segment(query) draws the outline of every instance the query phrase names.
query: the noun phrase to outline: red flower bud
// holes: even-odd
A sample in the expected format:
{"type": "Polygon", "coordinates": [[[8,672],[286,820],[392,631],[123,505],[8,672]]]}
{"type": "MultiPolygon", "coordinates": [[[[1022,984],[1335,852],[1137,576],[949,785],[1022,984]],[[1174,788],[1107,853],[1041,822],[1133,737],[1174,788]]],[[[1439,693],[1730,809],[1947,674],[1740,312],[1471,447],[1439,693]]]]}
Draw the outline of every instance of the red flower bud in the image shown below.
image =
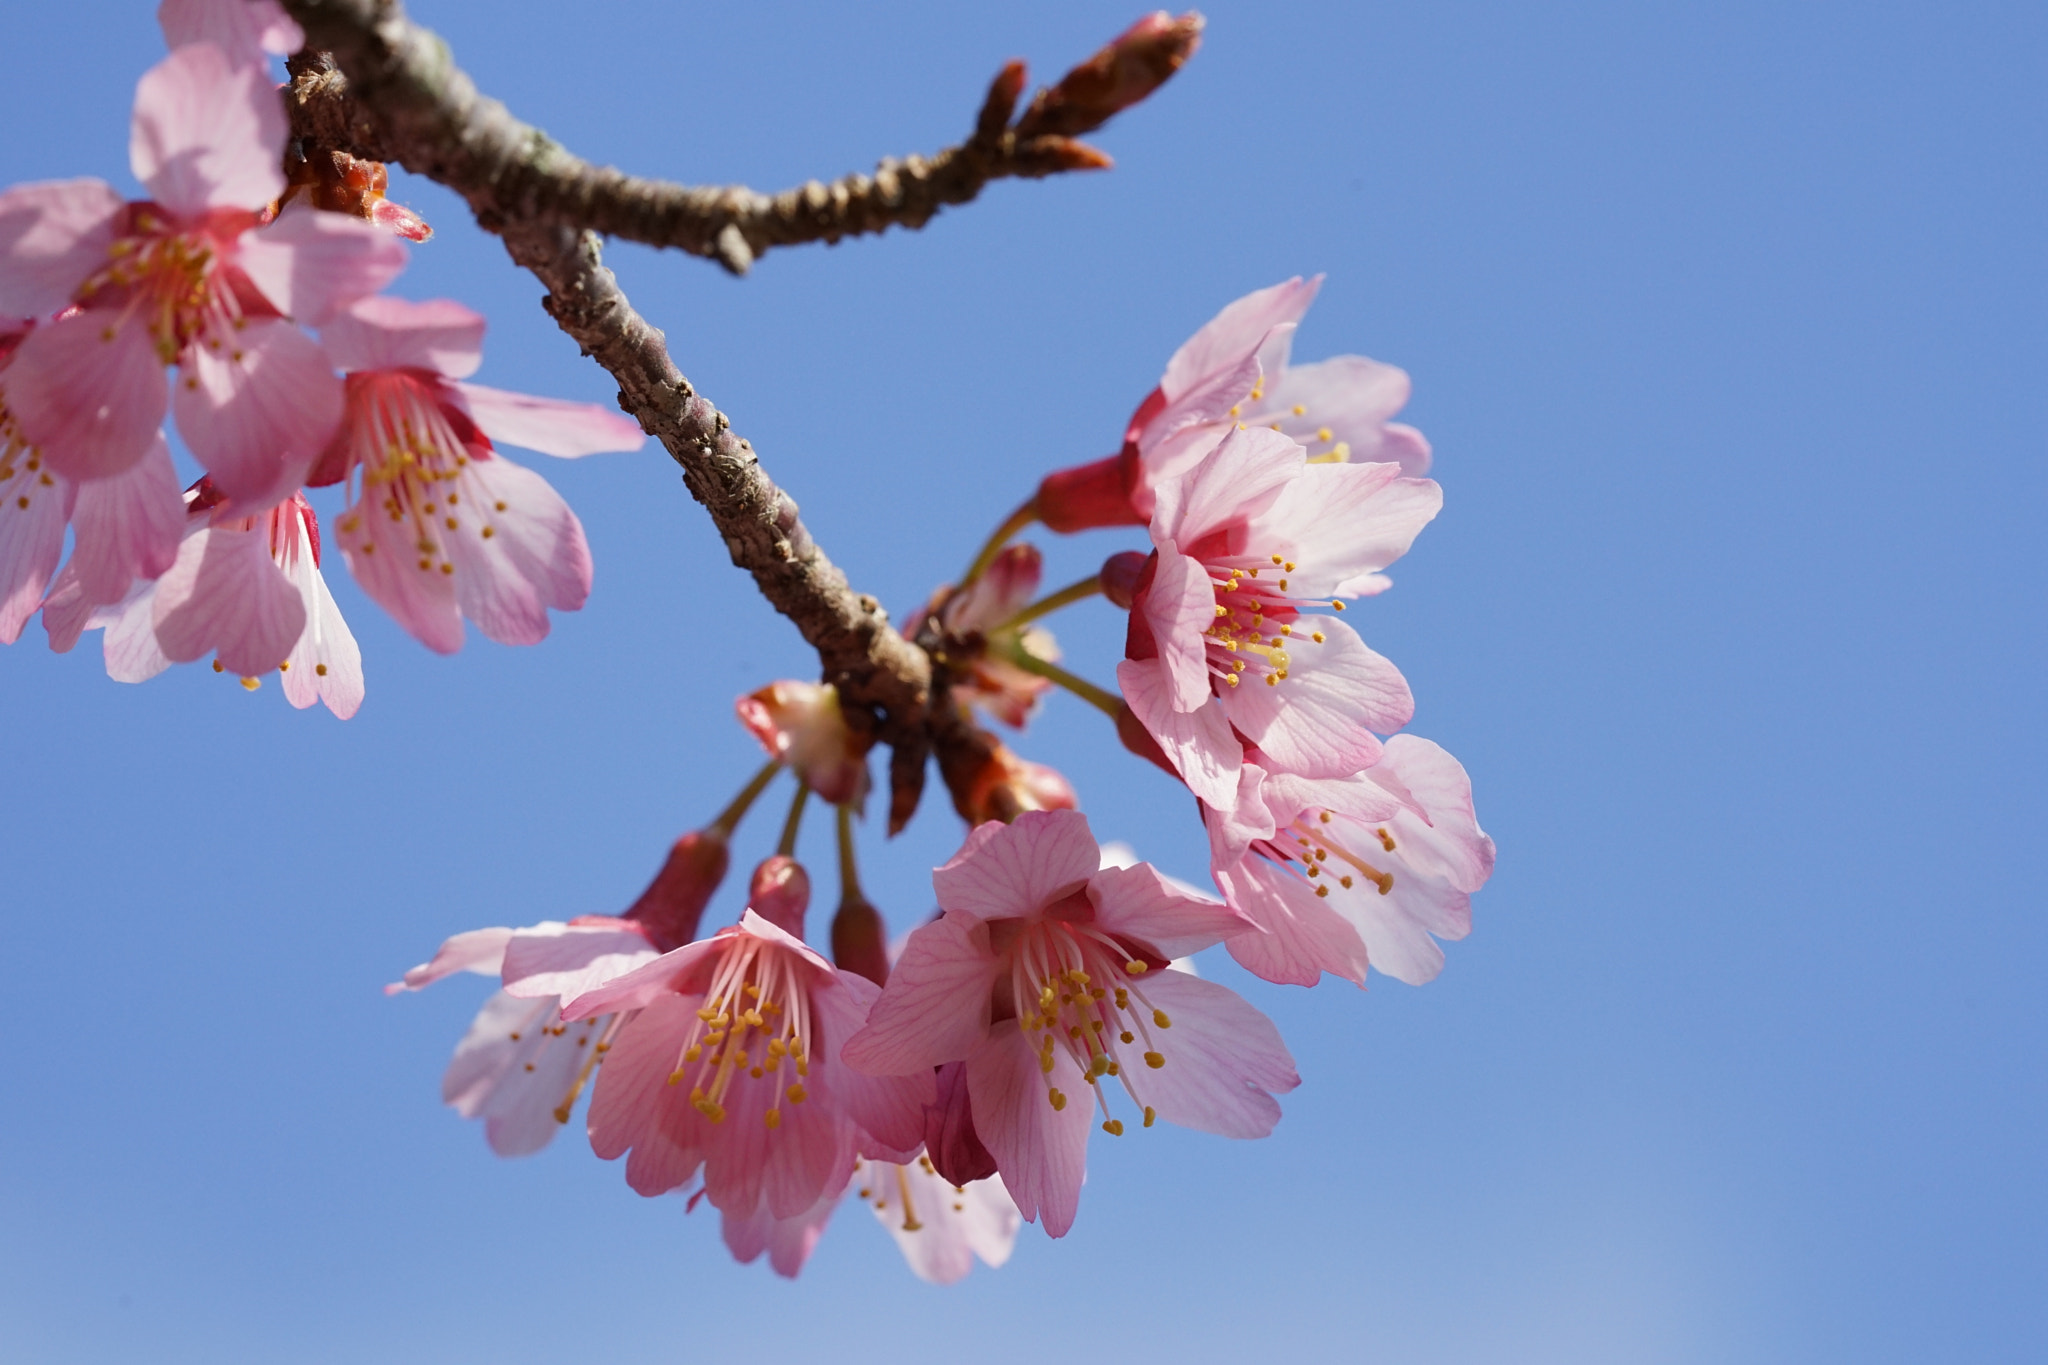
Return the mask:
{"type": "Polygon", "coordinates": [[[1205,20],[1195,11],[1176,18],[1161,10],[1142,18],[1083,63],[1070,71],[1056,86],[1039,92],[1015,127],[1020,139],[1050,134],[1072,135],[1091,131],[1122,110],[1146,98],[1176,72],[1197,50],[1205,20]]]}
{"type": "Polygon", "coordinates": [[[803,937],[804,920],[810,897],[810,879],[801,864],[790,856],[777,854],[765,860],[756,868],[750,883],[748,905],[753,911],[799,939],[803,937]]]}
{"type": "Polygon", "coordinates": [[[833,963],[840,969],[858,974],[880,985],[885,985],[890,971],[883,923],[878,912],[860,896],[856,890],[848,893],[842,900],[831,926],[831,946],[833,963]]]}
{"type": "Polygon", "coordinates": [[[1100,569],[1100,580],[1105,597],[1118,607],[1127,610],[1131,609],[1139,584],[1139,579],[1152,559],[1148,554],[1136,551],[1125,551],[1109,556],[1100,569]]]}
{"type": "Polygon", "coordinates": [[[665,952],[695,940],[703,911],[729,868],[729,849],[726,836],[714,827],[688,833],[675,841],[664,864],[646,890],[622,917],[644,925],[653,944],[665,952]]]}

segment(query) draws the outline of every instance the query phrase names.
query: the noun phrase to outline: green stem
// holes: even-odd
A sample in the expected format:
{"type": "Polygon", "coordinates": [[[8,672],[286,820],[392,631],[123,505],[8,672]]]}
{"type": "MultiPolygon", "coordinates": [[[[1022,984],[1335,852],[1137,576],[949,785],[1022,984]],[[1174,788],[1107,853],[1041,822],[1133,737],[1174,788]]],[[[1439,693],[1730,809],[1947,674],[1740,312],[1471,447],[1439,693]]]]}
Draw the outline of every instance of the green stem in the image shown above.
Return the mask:
{"type": "Polygon", "coordinates": [[[808,785],[799,781],[796,793],[789,810],[777,848],[777,853],[783,856],[794,856],[799,828],[810,792],[808,785]]]}
{"type": "Polygon", "coordinates": [[[1001,657],[1030,673],[1046,679],[1086,700],[1115,720],[1123,704],[1120,698],[1104,689],[1028,652],[1022,646],[1003,650],[1001,657]]]}
{"type": "Polygon", "coordinates": [[[852,807],[849,803],[837,806],[837,821],[839,864],[843,903],[855,900],[862,900],[856,866],[852,822],[852,807]]]}
{"type": "Polygon", "coordinates": [[[1014,536],[1038,519],[1034,498],[1016,509],[995,531],[981,549],[958,585],[963,591],[979,579],[1014,536]]]}
{"type": "Polygon", "coordinates": [[[729,837],[751,806],[773,779],[782,766],[779,761],[771,760],[758,772],[712,823],[712,827],[729,837]]]}
{"type": "Polygon", "coordinates": [[[991,635],[1014,630],[1067,605],[1100,594],[1102,590],[1100,573],[1077,581],[1031,604],[987,633],[991,635]]]}

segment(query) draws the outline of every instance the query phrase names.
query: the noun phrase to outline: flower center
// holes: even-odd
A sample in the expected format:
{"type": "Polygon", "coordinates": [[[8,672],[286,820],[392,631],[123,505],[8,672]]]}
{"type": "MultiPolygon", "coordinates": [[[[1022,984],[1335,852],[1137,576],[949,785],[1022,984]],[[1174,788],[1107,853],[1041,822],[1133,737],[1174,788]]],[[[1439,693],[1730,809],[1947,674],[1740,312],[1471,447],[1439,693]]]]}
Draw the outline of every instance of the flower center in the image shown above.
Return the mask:
{"type": "Polygon", "coordinates": [[[713,1124],[725,1121],[728,1090],[743,1080],[767,1080],[770,1092],[763,1123],[771,1131],[781,1124],[781,1103],[800,1104],[805,1100],[811,1033],[807,984],[801,974],[804,969],[785,949],[742,932],[731,937],[668,1082],[673,1086],[689,1078],[691,1104],[713,1124]],[[784,1087],[780,1071],[786,1059],[795,1074],[784,1087]]]}
{"type": "Polygon", "coordinates": [[[1216,594],[1215,618],[1204,634],[1212,684],[1219,693],[1240,686],[1248,677],[1274,687],[1288,678],[1294,647],[1324,643],[1324,632],[1314,629],[1298,630],[1304,605],[1322,605],[1322,601],[1301,599],[1288,594],[1288,577],[1298,566],[1281,554],[1271,554],[1268,563],[1248,554],[1204,562],[1216,594]],[[1279,571],[1262,579],[1262,568],[1279,571]]]}
{"type": "Polygon", "coordinates": [[[111,342],[118,328],[133,320],[145,327],[163,364],[173,364],[188,347],[198,343],[237,362],[243,358],[236,341],[250,311],[273,312],[239,274],[221,265],[220,243],[213,231],[178,226],[147,205],[133,205],[127,233],[111,242],[108,263],[84,281],[74,296],[80,306],[92,312],[117,314],[103,326],[103,338],[111,342]]]}
{"type": "Polygon", "coordinates": [[[1373,889],[1382,896],[1391,894],[1395,876],[1371,863],[1370,857],[1395,851],[1397,844],[1386,826],[1367,826],[1347,818],[1339,824],[1330,810],[1302,814],[1274,840],[1253,846],[1274,861],[1299,863],[1304,876],[1315,886],[1317,897],[1328,898],[1333,885],[1342,891],[1373,889]],[[1328,865],[1333,857],[1338,861],[1334,870],[1328,865]]]}
{"type": "Polygon", "coordinates": [[[373,371],[348,375],[345,437],[349,469],[361,472],[362,496],[337,526],[344,535],[360,535],[360,552],[373,555],[377,543],[363,525],[363,519],[381,514],[403,532],[390,543],[412,553],[419,572],[454,574],[450,541],[466,529],[485,541],[497,534],[489,518],[507,507],[484,496],[470,470],[478,459],[489,458],[489,448],[480,432],[461,433],[427,381],[402,371],[373,371]]]}
{"type": "MultiPolygon", "coordinates": [[[[1063,1049],[1081,1071],[1104,1118],[1103,1130],[1121,1136],[1125,1124],[1111,1115],[1101,1079],[1113,1078],[1143,1114],[1143,1126],[1152,1126],[1156,1111],[1144,1102],[1142,1072],[1162,1068],[1167,1060],[1154,1035],[1172,1027],[1168,1014],[1152,1005],[1137,982],[1150,968],[1110,935],[1090,924],[1043,920],[1027,928],[1011,948],[1012,986],[1020,1013],[1019,1024],[1032,1038],[1043,1075],[1050,1076],[1063,1049]]],[[[1048,1081],[1048,1101],[1055,1110],[1064,1110],[1069,1098],[1048,1081]]]]}

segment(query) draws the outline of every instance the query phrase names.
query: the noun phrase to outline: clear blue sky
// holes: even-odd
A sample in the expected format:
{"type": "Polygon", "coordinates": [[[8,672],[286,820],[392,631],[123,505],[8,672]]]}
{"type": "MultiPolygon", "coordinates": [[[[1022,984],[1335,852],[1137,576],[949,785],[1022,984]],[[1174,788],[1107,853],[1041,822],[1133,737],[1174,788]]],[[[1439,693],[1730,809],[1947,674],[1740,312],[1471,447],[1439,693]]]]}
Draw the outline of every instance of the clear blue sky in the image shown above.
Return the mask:
{"type": "MultiPolygon", "coordinates": [[[[576,1140],[506,1163],[437,1102],[438,1074],[484,983],[388,1001],[377,988],[458,928],[622,909],[675,834],[709,816],[757,760],[728,710],[737,692],[815,668],[793,632],[754,598],[660,451],[548,467],[590,530],[597,592],[542,648],[431,656],[331,573],[367,660],[369,701],[348,725],[189,667],[134,689],[28,638],[0,656],[10,861],[0,925],[13,1024],[0,1073],[0,1362],[680,1361],[776,1350],[1033,1362],[1077,1351],[1192,1361],[1282,1351],[1400,1362],[2034,1361],[2048,1323],[2044,1284],[2043,854],[2044,123],[2048,23],[2038,5],[1216,4],[1203,52],[1170,89],[1101,136],[1117,171],[995,189],[921,233],[773,254],[744,282],[695,259],[618,247],[610,259],[691,378],[735,419],[853,580],[903,614],[1051,467],[1106,452],[1173,346],[1228,298],[1296,272],[1330,273],[1296,355],[1363,351],[1409,368],[1447,507],[1357,623],[1415,684],[1416,729],[1466,762],[1501,865],[1436,984],[1278,990],[1203,960],[1280,1020],[1307,1079],[1263,1145],[1168,1130],[1096,1148],[1078,1227],[1058,1246],[1028,1228],[1011,1265],[943,1292],[914,1281],[864,1211],[846,1208],[796,1286],[726,1260],[708,1213],[635,1196],[576,1140]]],[[[774,188],[955,140],[1003,58],[1054,76],[1136,15],[1121,5],[419,3],[483,86],[587,156],[655,175],[774,188]]],[[[144,5],[20,5],[0,55],[0,182],[97,173],[122,185],[132,82],[160,50],[144,5]]],[[[611,390],[536,307],[538,290],[431,185],[397,190],[440,228],[397,290],[462,298],[493,320],[481,382],[601,401],[611,390]]],[[[1085,707],[1054,704],[1027,750],[1070,773],[1098,830],[1188,876],[1202,849],[1185,797],[1115,749],[1085,707]]],[[[901,928],[919,919],[958,828],[936,804],[908,837],[868,855],[870,890],[901,928]]],[[[1056,622],[1079,669],[1106,678],[1119,630],[1099,605],[1056,622]]],[[[1120,542],[1101,534],[1051,548],[1056,583],[1120,542]]]]}

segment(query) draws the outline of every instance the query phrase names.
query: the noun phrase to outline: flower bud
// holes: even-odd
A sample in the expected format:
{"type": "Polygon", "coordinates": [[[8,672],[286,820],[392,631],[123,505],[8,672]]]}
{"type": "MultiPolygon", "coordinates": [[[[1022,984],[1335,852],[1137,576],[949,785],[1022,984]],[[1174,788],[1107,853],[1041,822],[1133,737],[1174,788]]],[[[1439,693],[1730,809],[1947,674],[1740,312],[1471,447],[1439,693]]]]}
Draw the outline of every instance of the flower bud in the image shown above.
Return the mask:
{"type": "Polygon", "coordinates": [[[811,889],[808,874],[797,860],[787,855],[776,854],[763,861],[753,873],[749,889],[748,908],[801,940],[811,889]]]}
{"type": "Polygon", "coordinates": [[[855,733],[847,724],[833,686],[781,680],[737,700],[735,709],[742,724],[756,737],[772,758],[788,765],[811,790],[832,805],[863,802],[868,784],[866,753],[873,740],[855,733]]]}
{"type": "Polygon", "coordinates": [[[729,847],[725,833],[714,827],[690,832],[675,841],[661,870],[623,917],[643,925],[655,946],[666,952],[695,940],[701,915],[729,869],[729,847]]]}
{"type": "Polygon", "coordinates": [[[1197,50],[1205,20],[1195,11],[1176,18],[1161,10],[1142,18],[1083,63],[1070,71],[1056,86],[1039,92],[1015,127],[1019,139],[1051,134],[1080,134],[1098,127],[1117,113],[1146,98],[1176,72],[1197,50]]]}
{"type": "Polygon", "coordinates": [[[890,971],[883,923],[879,914],[859,893],[857,888],[848,888],[831,925],[831,951],[834,964],[842,970],[860,975],[879,985],[885,985],[890,971]]]}
{"type": "Polygon", "coordinates": [[[991,820],[1009,822],[1025,811],[1077,808],[1078,798],[1070,783],[1053,767],[1022,759],[1004,745],[989,736],[989,755],[962,793],[956,793],[956,806],[964,818],[975,825],[991,820]]]}
{"type": "Polygon", "coordinates": [[[1100,580],[1104,596],[1118,607],[1127,610],[1131,609],[1142,575],[1152,558],[1145,552],[1125,551],[1109,556],[1100,569],[1100,580]]]}
{"type": "Polygon", "coordinates": [[[997,1163],[979,1137],[973,1122],[964,1062],[952,1062],[937,1068],[937,1101],[926,1108],[926,1151],[937,1174],[959,1188],[997,1173],[997,1163]]]}

